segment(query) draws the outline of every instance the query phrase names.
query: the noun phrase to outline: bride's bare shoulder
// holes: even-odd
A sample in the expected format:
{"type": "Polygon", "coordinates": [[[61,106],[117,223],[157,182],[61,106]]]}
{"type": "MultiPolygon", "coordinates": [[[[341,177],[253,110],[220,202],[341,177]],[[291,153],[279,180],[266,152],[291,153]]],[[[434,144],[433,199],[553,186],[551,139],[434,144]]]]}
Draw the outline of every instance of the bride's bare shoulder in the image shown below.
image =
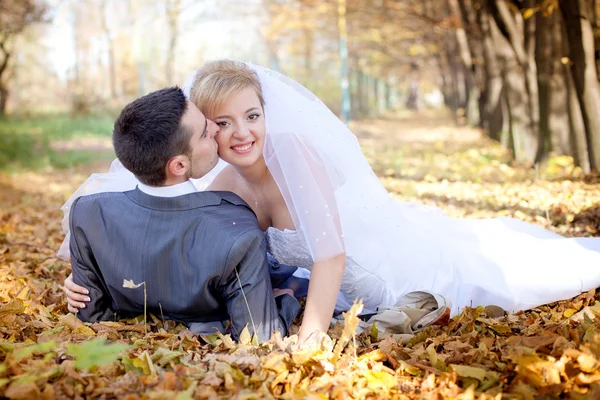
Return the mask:
{"type": "Polygon", "coordinates": [[[235,171],[232,166],[228,165],[221,171],[218,174],[207,188],[207,190],[216,191],[231,191],[236,192],[236,181],[235,177],[237,176],[235,171]]]}

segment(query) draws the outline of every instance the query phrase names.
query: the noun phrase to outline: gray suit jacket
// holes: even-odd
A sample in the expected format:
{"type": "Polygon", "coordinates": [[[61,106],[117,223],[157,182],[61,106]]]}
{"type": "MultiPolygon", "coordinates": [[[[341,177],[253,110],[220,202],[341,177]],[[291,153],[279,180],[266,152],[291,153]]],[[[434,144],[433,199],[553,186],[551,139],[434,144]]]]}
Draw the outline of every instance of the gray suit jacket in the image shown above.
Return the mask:
{"type": "Polygon", "coordinates": [[[231,321],[231,335],[235,338],[247,324],[253,333],[253,321],[261,340],[267,340],[275,330],[285,335],[300,307],[296,299],[286,294],[274,299],[268,272],[265,237],[259,226],[255,215],[242,199],[230,192],[199,192],[171,198],[150,196],[137,189],[123,193],[103,193],[80,197],[72,204],[70,212],[70,246],[74,282],[90,289],[91,302],[77,314],[82,321],[112,320],[142,313],[144,305],[143,287],[133,289],[123,288],[124,278],[137,284],[145,281],[147,292],[147,311],[185,322],[231,321]]]}

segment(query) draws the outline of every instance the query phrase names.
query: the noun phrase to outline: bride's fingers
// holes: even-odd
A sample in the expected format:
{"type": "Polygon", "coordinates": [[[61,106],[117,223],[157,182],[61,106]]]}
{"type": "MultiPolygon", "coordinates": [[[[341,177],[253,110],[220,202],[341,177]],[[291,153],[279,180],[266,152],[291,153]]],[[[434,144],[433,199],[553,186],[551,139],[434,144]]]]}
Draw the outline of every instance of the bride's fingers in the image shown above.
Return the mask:
{"type": "Polygon", "coordinates": [[[74,312],[76,312],[80,309],[86,308],[86,304],[84,302],[80,302],[68,297],[67,300],[68,307],[69,311],[74,312]],[[77,311],[72,311],[75,310],[77,311]]]}
{"type": "Polygon", "coordinates": [[[69,312],[76,314],[78,313],[79,309],[74,307],[69,304],[67,307],[69,312]]]}
{"type": "Polygon", "coordinates": [[[294,296],[294,292],[290,289],[273,289],[274,295],[276,297],[285,294],[289,294],[290,296],[294,296]]]}
{"type": "MultiPolygon", "coordinates": [[[[67,296],[67,300],[71,305],[71,303],[84,302],[89,302],[90,298],[86,295],[75,292],[67,287],[67,284],[63,289],[67,296]]],[[[77,303],[80,304],[84,304],[82,303],[77,303]]],[[[85,308],[83,307],[78,307],[81,308],[85,308]]]]}
{"type": "Polygon", "coordinates": [[[65,290],[66,289],[67,293],[72,292],[80,294],[85,295],[89,294],[89,290],[84,287],[78,285],[73,282],[72,275],[68,276],[64,283],[65,290]]]}

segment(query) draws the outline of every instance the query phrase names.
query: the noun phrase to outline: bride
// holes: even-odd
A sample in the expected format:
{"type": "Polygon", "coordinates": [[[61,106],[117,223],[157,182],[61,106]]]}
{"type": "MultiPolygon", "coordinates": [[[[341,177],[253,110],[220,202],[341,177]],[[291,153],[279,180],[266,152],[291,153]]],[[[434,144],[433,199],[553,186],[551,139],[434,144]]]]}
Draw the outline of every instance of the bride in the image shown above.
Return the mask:
{"type": "MultiPolygon", "coordinates": [[[[381,305],[394,305],[401,296],[409,292],[423,290],[441,294],[451,302],[453,315],[463,307],[493,304],[513,312],[572,297],[600,286],[600,238],[565,238],[537,226],[509,218],[474,220],[452,218],[436,208],[394,201],[385,190],[368,164],[356,138],[322,102],[304,87],[287,77],[265,68],[230,60],[208,62],[189,78],[184,90],[201,111],[221,127],[216,137],[222,161],[210,175],[194,182],[198,189],[233,191],[245,200],[255,212],[268,240],[269,252],[281,263],[303,267],[310,270],[310,282],[305,311],[299,336],[301,341],[317,330],[327,331],[339,290],[349,299],[361,298],[367,309],[374,310],[381,305]]],[[[93,192],[130,190],[136,186],[135,178],[115,160],[109,173],[92,175],[64,206],[65,212],[75,197],[93,192]]],[[[70,282],[72,305],[84,290],[70,282]]]]}

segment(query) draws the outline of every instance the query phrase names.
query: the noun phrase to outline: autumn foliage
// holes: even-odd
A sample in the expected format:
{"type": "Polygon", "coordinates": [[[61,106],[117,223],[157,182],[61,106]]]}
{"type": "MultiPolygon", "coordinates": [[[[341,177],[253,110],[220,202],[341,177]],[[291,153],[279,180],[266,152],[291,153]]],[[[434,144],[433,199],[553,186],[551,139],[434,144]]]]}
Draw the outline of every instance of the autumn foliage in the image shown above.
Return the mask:
{"type": "MultiPolygon", "coordinates": [[[[444,326],[429,327],[404,344],[373,329],[354,336],[357,307],[346,314],[346,321],[301,349],[292,338],[273,337],[267,344],[253,345],[248,331],[242,332],[240,343],[234,343],[229,336],[217,335],[197,337],[180,324],[149,314],[147,335],[142,318],[85,325],[67,311],[61,285],[71,268],[54,256],[62,238],[59,205],[90,172],[101,168],[96,165],[74,171],[57,171],[0,175],[0,396],[13,399],[92,398],[163,399],[246,398],[318,399],[323,398],[494,398],[600,398],[600,292],[591,291],[572,299],[509,316],[492,307],[467,309],[444,326]]],[[[400,198],[437,204],[454,215],[480,216],[509,215],[529,220],[568,235],[598,236],[600,184],[595,176],[565,177],[547,168],[536,172],[515,168],[505,161],[502,148],[486,140],[454,141],[449,149],[442,144],[449,134],[465,138],[472,131],[436,127],[437,138],[401,122],[371,122],[355,126],[367,155],[386,186],[400,198]],[[467,201],[470,193],[478,194],[479,203],[467,201]],[[403,136],[389,135],[391,129],[403,132],[403,136]],[[423,160],[429,160],[429,168],[421,167],[423,160]],[[421,140],[403,141],[413,135],[421,140]]]]}

